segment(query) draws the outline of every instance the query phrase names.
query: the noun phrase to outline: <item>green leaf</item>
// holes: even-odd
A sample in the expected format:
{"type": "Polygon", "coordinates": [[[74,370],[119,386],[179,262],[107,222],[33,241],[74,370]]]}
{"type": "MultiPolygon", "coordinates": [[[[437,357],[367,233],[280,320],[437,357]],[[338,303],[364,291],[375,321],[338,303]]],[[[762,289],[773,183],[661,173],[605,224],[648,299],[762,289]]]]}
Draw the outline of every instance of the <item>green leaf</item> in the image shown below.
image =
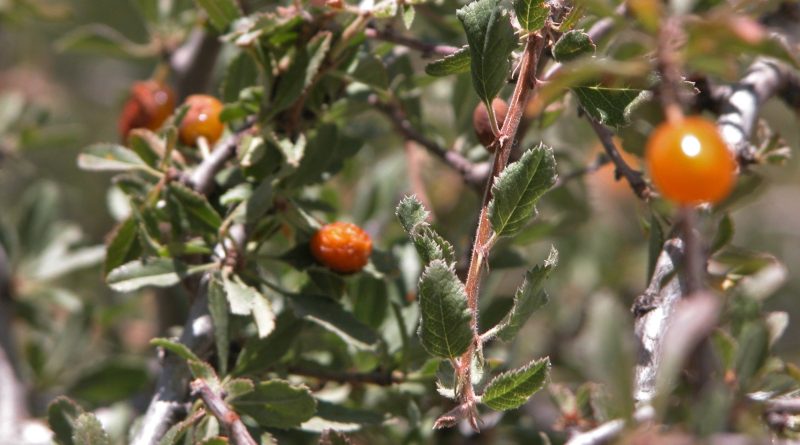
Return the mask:
{"type": "Polygon", "coordinates": [[[245,52],[240,52],[229,64],[222,83],[221,90],[221,96],[223,101],[227,103],[238,101],[241,91],[258,83],[259,73],[257,64],[251,55],[245,52]]]}
{"type": "Polygon", "coordinates": [[[276,319],[276,328],[270,335],[263,339],[253,336],[247,339],[239,356],[233,374],[238,375],[253,373],[264,370],[276,363],[287,353],[298,336],[302,323],[292,315],[291,311],[285,311],[276,319]]]}
{"type": "Polygon", "coordinates": [[[218,364],[220,375],[226,375],[229,357],[230,336],[229,327],[229,312],[226,295],[219,274],[213,274],[208,285],[208,305],[210,314],[213,322],[215,342],[218,358],[218,364]]]}
{"type": "Polygon", "coordinates": [[[243,283],[238,277],[230,278],[224,276],[223,283],[223,288],[227,297],[231,312],[236,315],[252,315],[257,328],[259,337],[262,338],[266,337],[275,328],[275,316],[268,299],[264,295],[254,288],[243,283]]]}
{"type": "Polygon", "coordinates": [[[518,333],[533,312],[545,305],[548,301],[548,294],[543,288],[543,284],[558,261],[558,253],[555,248],[551,247],[550,253],[543,266],[535,266],[526,273],[524,282],[518,289],[515,294],[512,308],[498,325],[494,329],[497,337],[505,341],[511,341],[518,333]]]}
{"type": "Polygon", "coordinates": [[[151,346],[161,347],[179,356],[187,361],[202,361],[199,357],[184,344],[165,338],[155,338],[150,341],[151,346]]]}
{"type": "Polygon", "coordinates": [[[588,54],[593,55],[596,50],[596,46],[589,35],[581,30],[572,30],[563,34],[553,47],[553,56],[559,62],[566,62],[588,54]]]}
{"type": "Polygon", "coordinates": [[[507,14],[499,5],[499,0],[477,0],[457,10],[457,16],[461,22],[466,32],[471,56],[471,68],[473,85],[478,95],[484,102],[489,104],[506,83],[510,67],[509,56],[518,43],[507,14]]]}
{"type": "Polygon", "coordinates": [[[429,264],[420,278],[419,287],[419,301],[421,316],[418,332],[422,345],[430,354],[445,358],[453,358],[457,357],[466,351],[472,342],[474,336],[471,326],[472,317],[468,308],[466,292],[463,284],[458,278],[452,268],[443,261],[435,260],[429,264]]]}
{"type": "Polygon", "coordinates": [[[179,261],[163,258],[157,258],[143,262],[139,260],[131,261],[116,268],[109,273],[106,280],[108,285],[117,292],[130,292],[146,286],[167,287],[177,284],[184,278],[210,269],[217,266],[214,262],[210,264],[187,266],[179,261]]]}
{"type": "Polygon", "coordinates": [[[174,195],[189,217],[191,223],[198,223],[205,228],[214,232],[218,231],[222,221],[221,217],[208,201],[205,196],[200,194],[178,182],[171,182],[169,185],[169,191],[174,195]]]}
{"type": "Polygon", "coordinates": [[[352,408],[323,401],[318,401],[317,410],[316,415],[301,425],[300,430],[320,433],[327,431],[333,431],[348,432],[360,430],[363,426],[373,426],[380,425],[384,419],[380,412],[374,409],[368,410],[352,408]]]}
{"type": "Polygon", "coordinates": [[[492,188],[492,197],[488,209],[490,222],[497,236],[511,236],[519,232],[535,214],[535,205],[541,196],[554,184],[556,179],[555,162],[552,149],[541,144],[525,152],[519,160],[507,166],[496,180],[492,188]]]}
{"type": "Polygon", "coordinates": [[[769,332],[764,324],[760,319],[746,323],[738,337],[738,346],[734,360],[736,376],[742,389],[747,391],[752,383],[751,379],[764,365],[769,355],[769,332]]]}
{"type": "Polygon", "coordinates": [[[84,153],[79,154],[78,159],[78,166],[84,170],[95,171],[114,171],[121,172],[137,170],[142,170],[146,165],[144,161],[133,151],[125,147],[116,144],[100,143],[88,147],[84,153]]]}
{"type": "Polygon", "coordinates": [[[438,259],[450,263],[455,262],[455,251],[452,245],[434,230],[430,226],[427,221],[428,213],[420,201],[414,196],[405,196],[398,205],[396,210],[396,214],[401,224],[408,234],[424,263],[428,263],[438,259]]]}
{"type": "Polygon", "coordinates": [[[128,146],[147,164],[153,167],[157,167],[160,161],[161,153],[165,152],[164,144],[160,137],[148,129],[142,128],[135,128],[128,134],[128,146]]]}
{"type": "Polygon", "coordinates": [[[54,438],[56,442],[62,445],[73,445],[73,435],[74,425],[79,417],[84,411],[80,406],[70,399],[64,396],[60,396],[50,403],[47,410],[48,414],[48,423],[51,429],[54,433],[54,438]]]}
{"type": "Polygon", "coordinates": [[[78,399],[98,405],[104,405],[128,398],[145,389],[149,381],[148,373],[142,363],[138,363],[128,360],[117,358],[92,367],[81,375],[71,386],[68,393],[78,399]]]}
{"type": "Polygon", "coordinates": [[[132,57],[136,58],[151,57],[157,55],[152,46],[135,43],[113,28],[102,24],[90,24],[75,28],[55,42],[56,49],[62,52],[66,51],[104,55],[114,57],[132,57]]]}
{"type": "Polygon", "coordinates": [[[602,124],[617,127],[627,125],[630,121],[631,114],[635,108],[643,102],[649,99],[652,95],[649,91],[629,88],[612,88],[604,87],[599,86],[582,86],[572,88],[572,92],[576,95],[583,109],[593,118],[602,124]]]}
{"type": "Polygon", "coordinates": [[[303,386],[294,386],[284,381],[275,380],[258,383],[253,391],[234,400],[232,404],[238,412],[245,414],[253,418],[261,427],[286,429],[299,426],[303,422],[311,418],[316,413],[316,402],[307,388],[303,386]]]}
{"type": "Polygon", "coordinates": [[[108,435],[103,428],[101,424],[94,414],[86,412],[80,415],[75,422],[73,434],[72,438],[75,445],[110,445],[111,441],[108,435]]]}
{"type": "Polygon", "coordinates": [[[221,391],[221,383],[216,373],[211,365],[205,361],[193,360],[189,360],[187,364],[192,374],[195,379],[201,379],[204,381],[216,392],[221,391]]]}
{"type": "Polygon", "coordinates": [[[196,0],[196,2],[201,8],[205,10],[212,24],[220,33],[225,31],[228,27],[230,23],[240,17],[241,13],[234,0],[196,0]]]}
{"type": "Polygon", "coordinates": [[[492,379],[485,389],[480,401],[493,409],[500,411],[515,409],[524,404],[532,395],[543,387],[549,375],[550,367],[550,362],[548,358],[533,361],[521,368],[503,373],[492,379]]]}
{"type": "Polygon", "coordinates": [[[516,15],[521,27],[528,32],[536,32],[543,28],[550,13],[550,9],[548,4],[541,0],[514,0],[513,5],[516,15]]]}
{"type": "Polygon", "coordinates": [[[227,379],[222,383],[222,388],[225,395],[225,401],[229,402],[235,399],[251,392],[256,388],[252,380],[241,378],[234,378],[232,379],[227,379]]]}
{"type": "Polygon", "coordinates": [[[297,316],[306,318],[315,323],[336,334],[347,343],[359,349],[366,350],[371,350],[376,347],[379,339],[376,333],[357,319],[351,312],[347,311],[338,303],[326,297],[306,295],[293,295],[287,300],[297,316]]]}
{"type": "Polygon", "coordinates": [[[469,71],[471,66],[471,56],[469,47],[465,45],[455,52],[443,58],[427,64],[424,71],[430,76],[441,77],[450,75],[463,73],[469,71]]]}

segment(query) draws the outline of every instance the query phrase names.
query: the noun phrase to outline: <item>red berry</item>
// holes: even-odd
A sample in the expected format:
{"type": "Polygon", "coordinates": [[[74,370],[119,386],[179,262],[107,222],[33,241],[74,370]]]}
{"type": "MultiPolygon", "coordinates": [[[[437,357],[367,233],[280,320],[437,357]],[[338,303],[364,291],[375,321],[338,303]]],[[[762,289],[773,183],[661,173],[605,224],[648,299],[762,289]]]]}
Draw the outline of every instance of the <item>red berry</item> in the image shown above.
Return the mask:
{"type": "Polygon", "coordinates": [[[222,134],[224,130],[224,126],[220,120],[220,114],[224,105],[219,100],[211,96],[205,95],[190,95],[185,101],[189,108],[179,128],[179,135],[182,143],[189,146],[196,146],[198,138],[204,137],[212,147],[222,134]]]}
{"type": "Polygon", "coordinates": [[[139,128],[146,128],[152,130],[158,130],[172,113],[175,106],[175,94],[169,86],[154,80],[134,82],[131,88],[130,95],[124,106],[119,121],[119,132],[124,140],[132,129],[139,128]]]}
{"type": "MultiPolygon", "coordinates": [[[[484,103],[480,102],[475,108],[473,114],[473,126],[478,140],[483,145],[493,152],[495,148],[491,145],[495,141],[495,136],[492,129],[487,109],[484,103]]],[[[499,98],[495,98],[492,102],[492,107],[494,111],[498,126],[501,128],[505,120],[508,110],[508,106],[506,102],[499,98]]]]}
{"type": "Polygon", "coordinates": [[[326,225],[317,231],[311,240],[311,252],[318,261],[327,267],[337,272],[344,273],[352,273],[360,271],[368,262],[372,249],[372,242],[370,236],[362,229],[354,224],[342,222],[335,222],[326,225]]]}
{"type": "Polygon", "coordinates": [[[677,122],[666,122],[657,127],[651,135],[646,145],[646,159],[651,178],[663,196],[679,204],[690,205],[705,202],[717,203],[729,194],[735,182],[736,162],[734,157],[713,123],[701,117],[694,116],[685,118],[677,122]]]}

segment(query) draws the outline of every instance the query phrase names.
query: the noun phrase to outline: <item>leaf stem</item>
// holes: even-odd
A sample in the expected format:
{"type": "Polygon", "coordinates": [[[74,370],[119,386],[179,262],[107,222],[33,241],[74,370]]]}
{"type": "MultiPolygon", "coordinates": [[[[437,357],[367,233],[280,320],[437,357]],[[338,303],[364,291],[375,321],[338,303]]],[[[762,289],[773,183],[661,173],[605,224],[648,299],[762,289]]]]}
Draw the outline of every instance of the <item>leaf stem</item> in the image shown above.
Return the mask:
{"type": "Polygon", "coordinates": [[[225,428],[228,432],[232,444],[237,445],[257,445],[257,443],[250,434],[237,413],[232,410],[224,401],[221,395],[214,391],[206,381],[202,379],[196,379],[191,384],[192,391],[200,396],[206,406],[225,428]]]}

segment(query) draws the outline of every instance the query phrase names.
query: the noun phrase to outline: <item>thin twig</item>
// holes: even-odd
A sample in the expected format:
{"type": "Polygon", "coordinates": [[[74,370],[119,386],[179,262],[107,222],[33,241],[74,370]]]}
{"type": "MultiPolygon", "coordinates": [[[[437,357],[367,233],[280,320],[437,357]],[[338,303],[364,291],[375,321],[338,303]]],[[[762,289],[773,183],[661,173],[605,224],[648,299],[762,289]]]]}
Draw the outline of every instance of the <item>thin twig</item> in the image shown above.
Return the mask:
{"type": "Polygon", "coordinates": [[[397,104],[380,101],[376,95],[371,95],[368,99],[369,103],[384,114],[391,122],[397,131],[406,139],[417,143],[460,173],[466,183],[475,188],[479,188],[484,184],[489,172],[489,163],[474,164],[458,152],[454,150],[447,150],[415,129],[407,117],[403,109],[397,104]]]}
{"type": "Polygon", "coordinates": [[[373,384],[381,386],[390,386],[405,381],[405,375],[399,371],[388,372],[388,371],[357,372],[326,370],[328,369],[315,369],[298,366],[292,366],[287,369],[289,374],[314,378],[323,381],[328,381],[341,383],[362,384],[373,384]]]}
{"type": "Polygon", "coordinates": [[[258,445],[258,443],[250,434],[246,427],[241,420],[238,414],[227,405],[220,394],[216,392],[202,379],[196,379],[191,383],[192,393],[199,395],[208,409],[219,421],[222,426],[226,429],[233,445],[258,445]]]}
{"type": "Polygon", "coordinates": [[[369,38],[393,43],[419,51],[423,57],[446,56],[453,54],[460,48],[448,45],[424,42],[420,40],[398,34],[392,28],[380,29],[373,27],[368,27],[365,31],[366,38],[369,38]]]}
{"type": "Polygon", "coordinates": [[[622,157],[613,141],[613,133],[604,125],[598,122],[587,114],[586,117],[599,139],[607,155],[615,167],[615,173],[617,178],[622,177],[627,181],[634,192],[640,199],[647,200],[652,196],[652,191],[644,179],[642,172],[636,170],[630,167],[622,157]]]}

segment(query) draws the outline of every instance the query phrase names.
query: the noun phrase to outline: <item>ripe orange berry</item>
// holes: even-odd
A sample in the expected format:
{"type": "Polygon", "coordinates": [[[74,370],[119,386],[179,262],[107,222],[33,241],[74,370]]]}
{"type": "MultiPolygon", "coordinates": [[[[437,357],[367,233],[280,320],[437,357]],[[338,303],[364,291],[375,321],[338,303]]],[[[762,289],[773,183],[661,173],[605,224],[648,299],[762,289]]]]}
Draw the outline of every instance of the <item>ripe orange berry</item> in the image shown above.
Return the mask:
{"type": "Polygon", "coordinates": [[[189,146],[195,146],[198,140],[202,135],[212,147],[224,131],[224,127],[219,117],[223,107],[222,103],[217,99],[211,96],[205,95],[191,95],[186,98],[185,103],[189,108],[179,128],[179,136],[182,143],[189,146]]]}
{"type": "Polygon", "coordinates": [[[713,123],[699,116],[691,116],[674,123],[666,122],[658,126],[650,136],[646,146],[646,162],[654,184],[666,198],[683,205],[698,204],[704,202],[718,203],[729,194],[735,182],[736,161],[713,123]]]}
{"type": "Polygon", "coordinates": [[[315,233],[311,240],[311,252],[318,261],[327,267],[337,272],[344,273],[352,273],[360,271],[368,262],[372,249],[372,242],[370,236],[362,229],[354,224],[342,222],[335,222],[324,226],[315,233]]]}
{"type": "Polygon", "coordinates": [[[126,138],[130,131],[135,128],[146,128],[152,130],[158,130],[172,113],[175,107],[175,94],[169,86],[154,80],[134,82],[131,88],[130,95],[124,106],[119,121],[119,131],[122,138],[126,138]]]}
{"type": "MultiPolygon", "coordinates": [[[[483,145],[493,152],[495,148],[491,145],[495,141],[495,136],[492,130],[487,109],[484,103],[480,102],[475,108],[473,114],[473,126],[478,140],[483,145]]],[[[499,98],[494,98],[492,102],[492,107],[495,113],[498,125],[501,129],[507,114],[508,108],[507,102],[499,98]]]]}

